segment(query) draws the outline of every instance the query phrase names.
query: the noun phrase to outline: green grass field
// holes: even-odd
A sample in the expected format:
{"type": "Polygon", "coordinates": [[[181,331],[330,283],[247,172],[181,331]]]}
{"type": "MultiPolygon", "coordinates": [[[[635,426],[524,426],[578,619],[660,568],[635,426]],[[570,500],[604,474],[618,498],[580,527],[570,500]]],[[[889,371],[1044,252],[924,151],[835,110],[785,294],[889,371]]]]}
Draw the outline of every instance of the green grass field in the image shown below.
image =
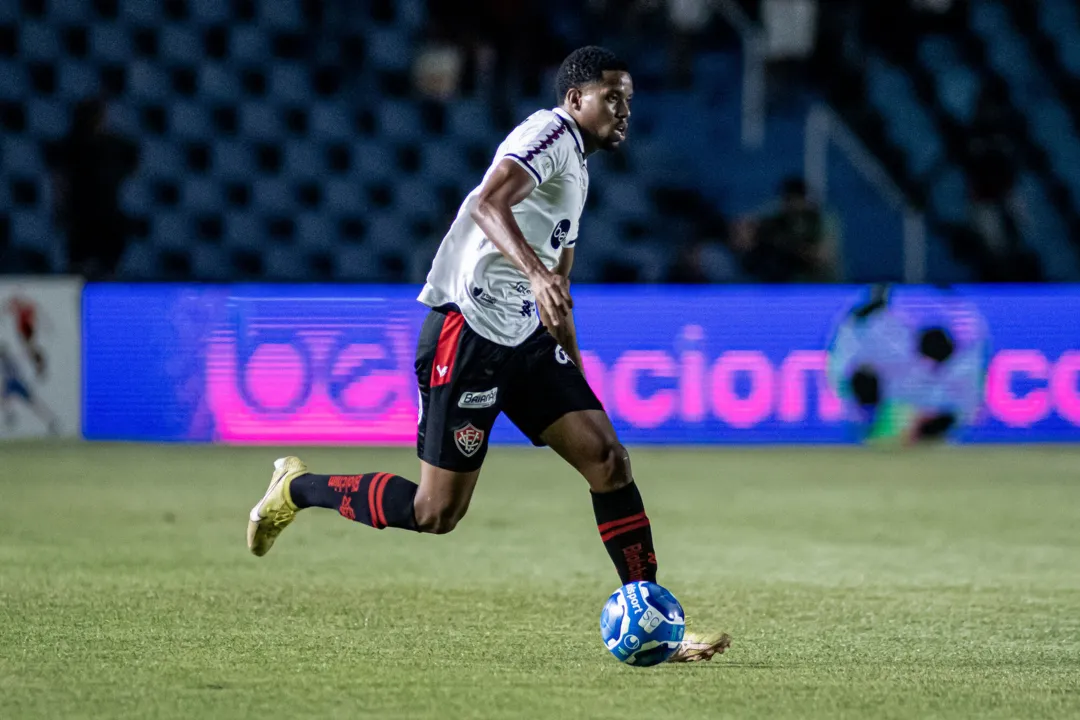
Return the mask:
{"type": "MultiPolygon", "coordinates": [[[[493,450],[469,514],[454,533],[440,537],[371,530],[322,510],[305,511],[265,559],[250,557],[244,544],[245,515],[264,490],[277,449],[25,444],[0,447],[0,718],[370,717],[375,718],[1059,718],[1080,716],[1080,449],[933,449],[908,453],[861,450],[635,450],[632,455],[656,537],[662,581],[684,603],[691,627],[724,629],[735,637],[729,653],[707,664],[635,669],[617,664],[599,640],[599,609],[618,582],[597,535],[585,485],[549,451],[493,450]]],[[[318,471],[353,472],[380,469],[416,475],[411,451],[317,449],[299,453],[318,471]]]]}

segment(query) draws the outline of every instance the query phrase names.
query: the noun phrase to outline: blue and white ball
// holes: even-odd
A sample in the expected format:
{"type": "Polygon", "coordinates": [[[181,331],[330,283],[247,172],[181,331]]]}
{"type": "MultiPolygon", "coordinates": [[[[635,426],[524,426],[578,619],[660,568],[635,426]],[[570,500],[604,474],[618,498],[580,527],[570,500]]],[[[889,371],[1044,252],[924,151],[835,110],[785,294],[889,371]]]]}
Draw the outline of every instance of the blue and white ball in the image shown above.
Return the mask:
{"type": "Polygon", "coordinates": [[[681,605],[667,589],[651,582],[632,582],[622,587],[610,596],[601,612],[601,636],[609,651],[621,662],[636,666],[653,666],[668,660],[680,646],[685,632],[684,614],[681,605]]]}

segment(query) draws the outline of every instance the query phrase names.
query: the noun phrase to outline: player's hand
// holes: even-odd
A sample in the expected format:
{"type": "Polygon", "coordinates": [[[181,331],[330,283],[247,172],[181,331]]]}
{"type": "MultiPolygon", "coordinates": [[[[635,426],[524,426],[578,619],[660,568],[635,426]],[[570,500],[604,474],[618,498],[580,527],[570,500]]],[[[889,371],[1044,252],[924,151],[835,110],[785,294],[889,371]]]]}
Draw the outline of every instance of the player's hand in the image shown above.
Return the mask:
{"type": "Polygon", "coordinates": [[[550,320],[551,327],[558,327],[573,307],[573,303],[569,291],[569,282],[567,278],[557,273],[545,270],[530,276],[530,282],[537,305],[545,324],[550,320]]]}

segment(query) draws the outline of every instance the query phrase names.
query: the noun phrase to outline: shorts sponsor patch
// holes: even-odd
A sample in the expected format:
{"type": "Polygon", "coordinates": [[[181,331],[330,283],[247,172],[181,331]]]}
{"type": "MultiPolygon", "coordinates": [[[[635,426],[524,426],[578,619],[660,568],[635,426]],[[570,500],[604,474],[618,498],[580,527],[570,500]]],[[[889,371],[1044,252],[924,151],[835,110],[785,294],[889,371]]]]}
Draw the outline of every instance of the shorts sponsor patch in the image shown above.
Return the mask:
{"type": "Polygon", "coordinates": [[[488,390],[476,392],[470,391],[464,392],[459,398],[458,407],[466,409],[476,409],[492,407],[496,401],[498,388],[492,388],[488,390]]]}
{"type": "Polygon", "coordinates": [[[479,450],[482,445],[484,437],[484,432],[470,423],[454,431],[454,436],[455,442],[460,452],[467,457],[471,457],[479,450]]]}

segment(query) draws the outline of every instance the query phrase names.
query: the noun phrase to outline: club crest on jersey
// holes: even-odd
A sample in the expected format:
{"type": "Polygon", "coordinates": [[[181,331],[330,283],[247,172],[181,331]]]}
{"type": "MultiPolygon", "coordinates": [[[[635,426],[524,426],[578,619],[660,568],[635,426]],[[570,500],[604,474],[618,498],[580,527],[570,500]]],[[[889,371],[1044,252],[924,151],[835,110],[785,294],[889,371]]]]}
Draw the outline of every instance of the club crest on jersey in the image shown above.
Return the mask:
{"type": "Polygon", "coordinates": [[[567,243],[567,239],[572,222],[568,219],[562,219],[555,227],[551,235],[550,241],[552,249],[557,249],[561,246],[570,247],[572,243],[567,243]]]}
{"type": "Polygon", "coordinates": [[[484,432],[470,423],[454,431],[454,436],[455,442],[460,452],[467,457],[471,457],[479,450],[482,445],[484,437],[484,432]]]}

